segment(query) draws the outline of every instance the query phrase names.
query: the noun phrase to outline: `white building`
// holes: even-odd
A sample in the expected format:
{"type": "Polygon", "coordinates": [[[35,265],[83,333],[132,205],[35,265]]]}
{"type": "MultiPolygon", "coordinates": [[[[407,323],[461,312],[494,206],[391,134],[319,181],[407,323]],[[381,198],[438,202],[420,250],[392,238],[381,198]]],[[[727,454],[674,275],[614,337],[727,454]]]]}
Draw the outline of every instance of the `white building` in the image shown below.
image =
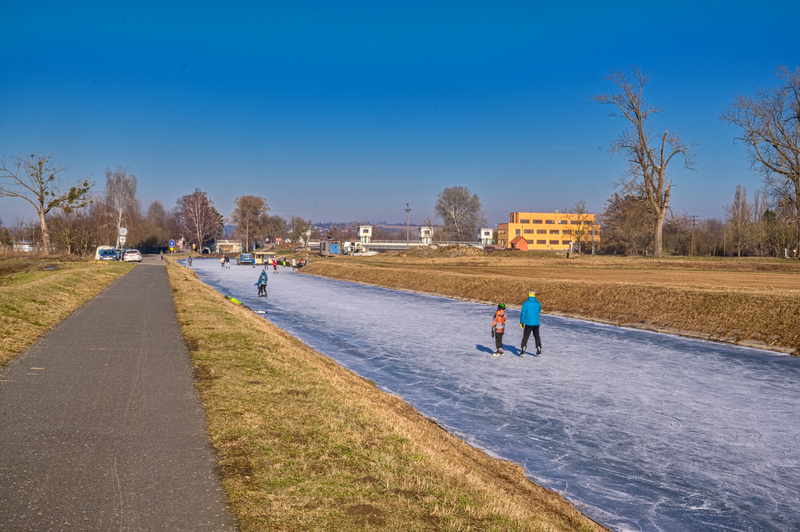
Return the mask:
{"type": "Polygon", "coordinates": [[[478,232],[478,239],[482,245],[491,245],[494,243],[493,234],[493,228],[480,228],[478,232]]]}
{"type": "Polygon", "coordinates": [[[431,243],[433,235],[433,229],[428,226],[419,226],[419,238],[420,242],[426,245],[432,244],[431,243]]]}
{"type": "Polygon", "coordinates": [[[366,225],[362,225],[357,227],[357,232],[359,241],[363,244],[369,243],[371,239],[372,235],[372,226],[366,225]]]}

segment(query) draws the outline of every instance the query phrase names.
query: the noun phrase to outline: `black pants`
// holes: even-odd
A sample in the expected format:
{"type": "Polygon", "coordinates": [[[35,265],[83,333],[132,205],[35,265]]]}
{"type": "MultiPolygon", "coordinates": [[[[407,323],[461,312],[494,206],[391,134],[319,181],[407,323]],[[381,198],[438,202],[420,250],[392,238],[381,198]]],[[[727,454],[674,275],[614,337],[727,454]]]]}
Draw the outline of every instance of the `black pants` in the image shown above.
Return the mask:
{"type": "Polygon", "coordinates": [[[495,332],[496,348],[498,350],[502,349],[503,343],[502,345],[502,340],[504,333],[505,332],[495,332]]]}
{"type": "Polygon", "coordinates": [[[539,326],[533,326],[525,325],[524,330],[523,337],[521,345],[524,349],[527,345],[527,342],[532,331],[533,332],[536,348],[541,347],[541,342],[539,332],[539,326]]]}

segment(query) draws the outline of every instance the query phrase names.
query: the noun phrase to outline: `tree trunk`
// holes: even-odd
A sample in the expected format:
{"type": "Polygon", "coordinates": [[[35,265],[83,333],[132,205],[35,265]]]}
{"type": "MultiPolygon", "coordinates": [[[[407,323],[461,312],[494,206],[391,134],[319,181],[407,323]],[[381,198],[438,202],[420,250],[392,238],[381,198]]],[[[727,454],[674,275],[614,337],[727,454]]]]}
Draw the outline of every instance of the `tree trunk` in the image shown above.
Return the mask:
{"type": "Polygon", "coordinates": [[[663,225],[666,213],[666,211],[663,211],[655,216],[653,238],[654,239],[653,256],[655,258],[662,258],[663,236],[663,225]]]}
{"type": "Polygon", "coordinates": [[[45,255],[51,255],[52,251],[50,236],[45,213],[40,211],[39,215],[40,217],[40,223],[42,234],[42,238],[44,250],[45,255]]]}

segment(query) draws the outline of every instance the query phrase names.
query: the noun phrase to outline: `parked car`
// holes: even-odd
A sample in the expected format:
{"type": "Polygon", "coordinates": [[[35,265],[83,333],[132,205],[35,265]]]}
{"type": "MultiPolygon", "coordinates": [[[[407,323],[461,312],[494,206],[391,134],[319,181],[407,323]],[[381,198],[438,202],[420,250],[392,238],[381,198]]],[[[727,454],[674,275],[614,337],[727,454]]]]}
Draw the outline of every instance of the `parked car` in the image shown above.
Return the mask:
{"type": "Polygon", "coordinates": [[[138,250],[134,249],[129,249],[124,252],[123,259],[126,262],[134,261],[137,262],[142,262],[142,255],[138,250]]]}
{"type": "Polygon", "coordinates": [[[118,260],[117,252],[114,248],[108,247],[101,247],[96,250],[95,260],[104,261],[114,261],[118,260]]]}

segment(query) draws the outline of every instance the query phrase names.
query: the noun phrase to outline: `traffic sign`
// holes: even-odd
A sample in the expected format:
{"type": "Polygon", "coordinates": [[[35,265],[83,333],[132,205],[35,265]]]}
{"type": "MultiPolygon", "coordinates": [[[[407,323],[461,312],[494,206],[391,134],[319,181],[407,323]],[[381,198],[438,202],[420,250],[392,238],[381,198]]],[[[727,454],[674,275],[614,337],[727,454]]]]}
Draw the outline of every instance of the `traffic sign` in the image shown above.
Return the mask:
{"type": "Polygon", "coordinates": [[[119,239],[120,244],[125,244],[126,242],[126,237],[124,236],[120,236],[119,239]]]}
{"type": "Polygon", "coordinates": [[[119,235],[124,237],[125,236],[126,236],[128,231],[127,228],[121,227],[119,230],[119,235]]]}
{"type": "Polygon", "coordinates": [[[175,243],[174,239],[171,239],[169,242],[169,246],[171,249],[175,247],[175,243]]]}

